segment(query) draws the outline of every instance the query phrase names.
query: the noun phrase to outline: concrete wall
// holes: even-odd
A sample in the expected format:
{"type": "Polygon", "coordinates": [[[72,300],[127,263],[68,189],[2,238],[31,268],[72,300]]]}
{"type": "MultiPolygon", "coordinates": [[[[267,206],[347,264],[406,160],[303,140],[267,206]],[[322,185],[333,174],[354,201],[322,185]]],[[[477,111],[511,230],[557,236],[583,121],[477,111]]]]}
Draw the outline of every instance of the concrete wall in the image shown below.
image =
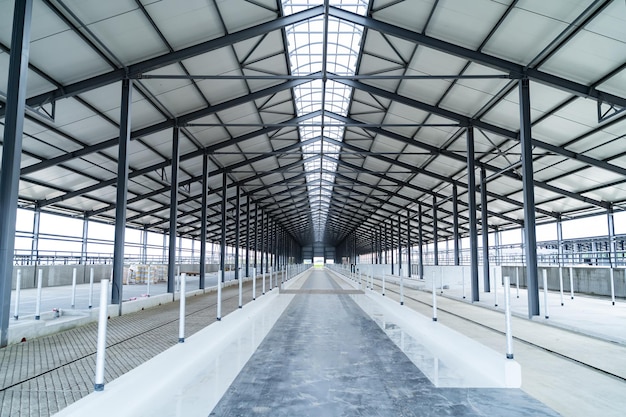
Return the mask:
{"type": "MultiPolygon", "coordinates": [[[[15,289],[17,277],[17,271],[21,269],[21,288],[36,288],[38,270],[43,270],[43,287],[48,287],[68,285],[72,284],[73,269],[76,268],[77,284],[89,283],[90,269],[94,268],[94,282],[98,282],[102,279],[111,277],[112,264],[101,264],[99,265],[65,265],[15,266],[13,272],[12,289],[15,289]]],[[[180,264],[180,269],[181,273],[194,274],[199,274],[199,264],[180,264]]],[[[206,273],[217,272],[219,265],[209,264],[206,267],[206,273]]],[[[125,276],[127,275],[130,265],[125,265],[125,276]]],[[[161,265],[161,269],[166,268],[168,265],[161,265]]]]}
{"type": "MultiPolygon", "coordinates": [[[[611,296],[610,277],[610,271],[608,267],[603,268],[594,266],[584,267],[562,267],[563,282],[563,289],[565,293],[570,293],[570,271],[572,271],[573,284],[574,292],[594,295],[611,296]]],[[[560,287],[559,280],[559,267],[539,267],[539,288],[543,288],[543,269],[547,271],[548,290],[552,290],[559,291],[560,287]]],[[[615,297],[626,298],[626,281],[625,270],[613,268],[614,279],[615,297]]],[[[516,278],[516,268],[519,272],[519,279],[520,287],[526,287],[526,267],[502,266],[502,276],[510,275],[511,280],[511,284],[515,286],[516,278]]]]}

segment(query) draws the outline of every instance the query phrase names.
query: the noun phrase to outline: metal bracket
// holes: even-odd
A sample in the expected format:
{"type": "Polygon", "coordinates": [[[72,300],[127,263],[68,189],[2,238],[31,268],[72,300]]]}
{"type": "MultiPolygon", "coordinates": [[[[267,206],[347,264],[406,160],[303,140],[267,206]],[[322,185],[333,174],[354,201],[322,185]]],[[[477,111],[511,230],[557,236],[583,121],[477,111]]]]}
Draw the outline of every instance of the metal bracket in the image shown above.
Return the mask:
{"type": "Polygon", "coordinates": [[[626,111],[626,108],[617,106],[613,104],[603,102],[598,100],[597,105],[597,109],[598,123],[601,123],[612,118],[625,111],[626,111]]]}

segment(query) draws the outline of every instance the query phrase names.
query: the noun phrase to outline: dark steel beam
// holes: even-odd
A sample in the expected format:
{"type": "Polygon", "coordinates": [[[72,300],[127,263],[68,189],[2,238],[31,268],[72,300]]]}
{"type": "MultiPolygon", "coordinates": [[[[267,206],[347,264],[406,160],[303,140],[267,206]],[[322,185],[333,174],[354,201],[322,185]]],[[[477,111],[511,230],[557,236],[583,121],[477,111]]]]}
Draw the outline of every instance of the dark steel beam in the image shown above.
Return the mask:
{"type": "Polygon", "coordinates": [[[523,76],[554,88],[582,97],[594,99],[598,101],[612,104],[622,107],[626,107],[626,99],[571,80],[541,71],[535,68],[531,68],[484,53],[473,50],[416,32],[386,23],[366,16],[362,16],[339,8],[331,7],[329,13],[332,16],[379,32],[384,33],[471,61],[508,73],[513,78],[519,78],[523,76]]]}
{"type": "Polygon", "coordinates": [[[206,153],[203,157],[202,192],[201,205],[202,203],[201,214],[201,223],[200,242],[201,246],[200,263],[199,289],[205,289],[206,262],[206,253],[208,213],[207,206],[207,201],[209,189],[208,182],[209,177],[208,174],[208,156],[206,153]]]}
{"type": "Polygon", "coordinates": [[[476,197],[475,192],[476,188],[474,150],[474,128],[470,126],[467,130],[467,153],[468,189],[468,209],[470,236],[470,258],[472,302],[479,302],[478,253],[477,221],[476,216],[476,197]]]}
{"type": "Polygon", "coordinates": [[[528,290],[528,312],[529,318],[540,315],[539,297],[538,276],[537,263],[535,217],[535,205],[533,181],[533,163],[531,131],[530,94],[529,83],[529,79],[523,79],[518,82],[519,88],[520,118],[520,133],[522,157],[522,162],[524,206],[524,234],[525,240],[524,245],[526,261],[527,286],[528,290]]]}
{"type": "Polygon", "coordinates": [[[176,258],[176,250],[177,246],[176,242],[178,218],[178,208],[179,204],[178,197],[179,175],[179,127],[173,128],[172,145],[171,183],[170,193],[169,232],[168,261],[167,292],[174,294],[175,290],[176,258]]]}
{"type": "Polygon", "coordinates": [[[19,174],[22,150],[22,142],[28,69],[30,38],[32,14],[32,0],[15,0],[14,7],[11,42],[11,51],[9,59],[9,70],[7,99],[5,124],[2,149],[2,163],[0,171],[0,348],[6,347],[8,343],[8,332],[10,311],[16,224],[19,187],[19,174]]]}
{"type": "Polygon", "coordinates": [[[480,189],[481,195],[481,227],[482,241],[483,263],[483,284],[484,292],[490,292],[490,275],[489,252],[489,240],[488,236],[489,232],[488,224],[487,203],[487,194],[486,192],[487,188],[485,178],[486,180],[486,171],[483,166],[481,169],[481,185],[480,189]]]}
{"type": "Polygon", "coordinates": [[[131,120],[131,111],[133,84],[132,80],[125,79],[122,83],[121,98],[120,133],[119,137],[118,156],[117,185],[116,195],[114,253],[113,258],[113,269],[111,303],[119,305],[119,316],[122,312],[122,300],[124,264],[124,257],[126,220],[129,166],[128,155],[130,142],[131,120]]]}
{"type": "MultiPolygon", "coordinates": [[[[272,20],[252,27],[228,34],[224,36],[146,60],[87,79],[64,86],[55,90],[32,97],[27,100],[27,105],[35,107],[64,98],[72,97],[82,93],[120,81],[127,77],[140,78],[141,74],[151,71],[200,55],[250,39],[278,30],[290,25],[318,16],[322,14],[322,6],[317,6],[289,16],[281,17],[272,20]]],[[[0,117],[4,114],[0,112],[0,117]]]]}

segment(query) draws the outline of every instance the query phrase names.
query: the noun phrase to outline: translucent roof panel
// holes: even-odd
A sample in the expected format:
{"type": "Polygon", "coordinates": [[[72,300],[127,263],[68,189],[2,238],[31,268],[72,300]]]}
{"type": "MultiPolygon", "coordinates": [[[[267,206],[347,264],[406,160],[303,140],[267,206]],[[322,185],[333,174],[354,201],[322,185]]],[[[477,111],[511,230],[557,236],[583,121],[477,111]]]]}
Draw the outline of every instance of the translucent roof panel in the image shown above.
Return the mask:
{"type": "MultiPolygon", "coordinates": [[[[363,28],[357,25],[327,16],[319,16],[285,28],[288,45],[288,51],[292,75],[307,75],[319,73],[322,77],[294,88],[294,99],[298,116],[302,116],[317,111],[335,113],[345,117],[348,113],[352,89],[331,79],[327,79],[327,75],[355,76],[363,28]]],[[[334,184],[334,174],[338,164],[322,157],[323,154],[336,158],[340,150],[338,145],[323,142],[324,137],[337,141],[342,141],[345,128],[325,116],[318,116],[299,128],[302,141],[317,138],[318,142],[303,147],[303,159],[308,159],[319,154],[319,158],[305,162],[304,168],[307,173],[308,192],[311,209],[315,241],[323,241],[332,192],[332,188],[324,188],[324,184],[334,184]]],[[[357,1],[330,0],[329,4],[364,16],[368,7],[368,1],[357,1]]],[[[288,15],[325,3],[321,0],[311,1],[283,1],[284,14],[288,15]]]]}

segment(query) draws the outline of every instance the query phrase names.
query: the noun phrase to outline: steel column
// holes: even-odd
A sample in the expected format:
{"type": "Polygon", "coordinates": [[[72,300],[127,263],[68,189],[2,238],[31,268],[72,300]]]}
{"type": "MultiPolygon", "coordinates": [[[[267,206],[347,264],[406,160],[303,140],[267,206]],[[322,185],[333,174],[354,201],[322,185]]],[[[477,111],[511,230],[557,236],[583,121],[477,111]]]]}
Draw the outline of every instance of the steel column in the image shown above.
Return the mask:
{"type": "Polygon", "coordinates": [[[433,195],[433,233],[434,255],[434,265],[439,265],[439,261],[438,240],[438,215],[436,195],[433,195]]]}
{"type": "Polygon", "coordinates": [[[148,225],[144,225],[142,232],[142,257],[141,255],[142,260],[141,260],[143,264],[148,264],[148,247],[147,249],[148,243],[148,225]]]}
{"type": "Polygon", "coordinates": [[[241,278],[240,276],[239,269],[240,263],[239,259],[240,251],[240,208],[240,189],[238,185],[236,188],[235,217],[235,262],[234,266],[235,270],[235,279],[237,280],[241,278]]]}
{"type": "Polygon", "coordinates": [[[476,191],[474,148],[474,130],[471,125],[467,130],[467,158],[468,180],[468,211],[469,223],[470,245],[470,255],[471,283],[472,301],[475,302],[479,301],[479,288],[478,265],[478,245],[475,189],[476,191]]]}
{"type": "Polygon", "coordinates": [[[460,240],[459,231],[458,208],[458,193],[457,186],[453,185],[452,189],[453,193],[453,229],[454,251],[454,265],[460,265],[460,240]]]}
{"type": "Polygon", "coordinates": [[[540,315],[538,278],[536,244],[535,206],[533,174],[533,162],[531,128],[530,99],[529,82],[528,78],[524,78],[518,81],[519,91],[520,115],[520,133],[522,164],[522,173],[524,212],[525,248],[527,275],[528,301],[528,312],[529,318],[540,315]]]}
{"type": "MultiPolygon", "coordinates": [[[[255,205],[255,210],[254,231],[254,269],[258,268],[258,253],[259,233],[259,226],[258,217],[259,211],[258,206],[255,205]]],[[[248,198],[250,198],[249,195],[248,198]]]]}
{"type": "Polygon", "coordinates": [[[424,279],[423,251],[423,226],[422,205],[418,203],[418,263],[418,272],[420,279],[424,279]]]}
{"type": "Polygon", "coordinates": [[[225,268],[226,264],[226,229],[227,215],[226,211],[227,195],[227,174],[224,170],[222,177],[222,190],[221,213],[221,220],[220,255],[220,271],[222,271],[222,275],[221,279],[224,283],[225,268]]]}
{"type": "Polygon", "coordinates": [[[250,277],[250,218],[250,196],[247,196],[246,199],[246,250],[245,265],[246,277],[250,277]]]}
{"type": "Polygon", "coordinates": [[[128,153],[128,149],[130,144],[131,128],[131,110],[133,83],[132,80],[125,79],[122,83],[121,95],[122,95],[121,105],[120,128],[118,155],[117,187],[115,217],[115,233],[113,267],[113,272],[111,302],[119,305],[119,313],[121,316],[122,301],[124,262],[124,253],[126,222],[128,179],[129,170],[128,153]]]}
{"type": "Polygon", "coordinates": [[[200,251],[199,288],[200,289],[205,289],[206,261],[207,231],[208,221],[207,215],[208,217],[207,201],[209,188],[208,187],[208,154],[203,154],[203,170],[201,186],[202,187],[201,212],[200,251]]]}
{"type": "Polygon", "coordinates": [[[399,213],[398,218],[398,275],[402,276],[402,256],[401,235],[401,216],[399,213]]]}
{"type": "MultiPolygon", "coordinates": [[[[261,273],[265,273],[265,268],[264,270],[265,265],[264,258],[265,245],[265,241],[264,236],[266,235],[265,228],[265,214],[262,210],[261,213],[261,228],[260,226],[261,234],[261,239],[260,244],[261,250],[259,254],[260,256],[260,269],[261,273]]],[[[258,206],[257,209],[258,211],[258,206]]]]}
{"type": "Polygon", "coordinates": [[[486,176],[486,170],[481,166],[481,185],[480,189],[481,193],[481,221],[483,262],[483,284],[485,292],[490,292],[490,275],[489,252],[488,224],[487,203],[486,176]]]}
{"type": "MultiPolygon", "coordinates": [[[[87,252],[88,229],[88,218],[85,214],[83,217],[83,228],[82,232],[81,251],[81,258],[79,262],[84,265],[86,264],[87,252]]],[[[143,242],[143,232],[142,234],[142,252],[146,253],[145,252],[143,242]]]]}
{"type": "Polygon", "coordinates": [[[411,210],[407,209],[407,255],[408,277],[412,277],[412,269],[411,260],[412,252],[411,229],[411,216],[410,211],[411,210]]]}
{"type": "MultiPolygon", "coordinates": [[[[39,206],[36,206],[34,211],[33,222],[33,237],[31,247],[31,262],[36,266],[39,262],[39,252],[38,248],[39,244],[40,219],[41,210],[39,206]]],[[[36,267],[35,269],[32,274],[36,274],[36,267]]],[[[32,277],[35,278],[35,275],[32,277]]]]}
{"type": "Polygon", "coordinates": [[[172,138],[172,156],[171,175],[169,232],[168,263],[168,269],[167,292],[173,294],[175,290],[176,246],[177,221],[178,203],[178,187],[179,183],[178,179],[179,167],[179,128],[174,126],[172,138]]]}
{"type": "Polygon", "coordinates": [[[2,156],[2,164],[0,168],[0,318],[0,347],[6,347],[8,343],[8,333],[10,310],[17,210],[24,117],[29,55],[31,20],[32,16],[32,0],[16,0],[14,10],[11,43],[11,51],[9,59],[9,70],[7,100],[5,110],[4,130],[2,156]]]}
{"type": "Polygon", "coordinates": [[[609,243],[609,264],[610,268],[616,267],[616,260],[615,235],[614,216],[614,212],[612,207],[607,212],[607,220],[609,243]]]}

